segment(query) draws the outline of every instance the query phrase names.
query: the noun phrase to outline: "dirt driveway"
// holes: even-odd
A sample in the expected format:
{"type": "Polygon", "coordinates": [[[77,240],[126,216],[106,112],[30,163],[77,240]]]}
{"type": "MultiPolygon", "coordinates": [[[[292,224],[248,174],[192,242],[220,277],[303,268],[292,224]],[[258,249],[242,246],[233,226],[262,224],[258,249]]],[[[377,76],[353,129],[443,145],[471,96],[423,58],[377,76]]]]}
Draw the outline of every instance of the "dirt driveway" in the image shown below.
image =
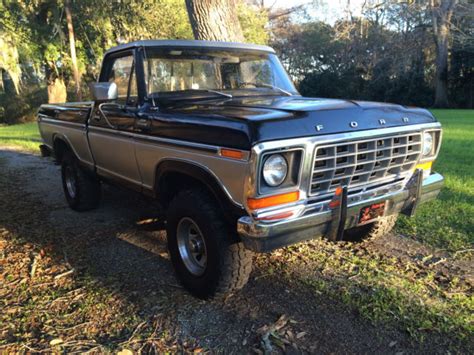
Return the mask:
{"type": "MultiPolygon", "coordinates": [[[[166,250],[165,237],[159,206],[137,195],[112,187],[106,187],[100,209],[78,214],[67,207],[61,188],[59,168],[49,160],[18,151],[2,149],[0,153],[0,259],[0,306],[5,310],[0,325],[0,345],[10,350],[111,350],[129,349],[147,351],[180,350],[206,350],[238,353],[275,351],[333,353],[445,353],[449,345],[446,340],[435,338],[423,343],[416,342],[406,333],[394,327],[375,326],[338,299],[313,292],[306,286],[287,277],[287,270],[277,266],[276,255],[258,255],[250,282],[242,292],[223,301],[203,302],[190,297],[176,282],[166,250]]],[[[398,236],[388,236],[387,240],[374,242],[373,247],[383,249],[383,254],[400,252],[398,236]]],[[[305,263],[296,261],[293,267],[311,276],[313,270],[305,263]]]]}

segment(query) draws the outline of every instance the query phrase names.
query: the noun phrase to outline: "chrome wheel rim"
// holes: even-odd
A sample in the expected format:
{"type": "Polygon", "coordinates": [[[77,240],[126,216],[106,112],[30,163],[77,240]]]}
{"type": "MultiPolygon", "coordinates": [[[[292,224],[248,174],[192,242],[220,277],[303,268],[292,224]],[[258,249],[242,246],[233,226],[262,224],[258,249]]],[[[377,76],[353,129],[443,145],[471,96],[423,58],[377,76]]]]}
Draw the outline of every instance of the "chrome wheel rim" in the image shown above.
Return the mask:
{"type": "Polygon", "coordinates": [[[205,271],[207,264],[207,251],[205,241],[202,234],[197,224],[189,217],[184,217],[179,222],[177,228],[177,242],[180,256],[185,266],[190,273],[196,276],[201,276],[205,271]]]}
{"type": "Polygon", "coordinates": [[[71,198],[75,198],[76,194],[76,186],[75,175],[73,170],[70,166],[66,166],[65,171],[65,182],[67,190],[68,193],[71,198]]]}

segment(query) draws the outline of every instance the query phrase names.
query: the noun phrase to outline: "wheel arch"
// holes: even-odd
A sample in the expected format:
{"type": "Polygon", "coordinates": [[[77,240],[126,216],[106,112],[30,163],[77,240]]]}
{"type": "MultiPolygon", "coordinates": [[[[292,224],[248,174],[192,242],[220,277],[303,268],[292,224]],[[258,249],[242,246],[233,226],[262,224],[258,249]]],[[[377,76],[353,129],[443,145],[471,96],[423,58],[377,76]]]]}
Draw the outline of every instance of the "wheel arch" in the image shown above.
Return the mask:
{"type": "Polygon", "coordinates": [[[176,193],[181,189],[189,187],[205,188],[219,205],[227,220],[233,223],[241,216],[245,215],[245,209],[240,205],[233,201],[230,195],[222,184],[214,174],[206,168],[194,162],[182,160],[169,159],[159,162],[156,168],[154,188],[155,195],[163,205],[166,208],[176,193]]]}
{"type": "Polygon", "coordinates": [[[78,161],[80,165],[86,172],[95,176],[96,171],[94,166],[89,164],[84,163],[80,158],[79,154],[78,154],[69,140],[64,134],[56,133],[53,137],[53,146],[52,153],[53,151],[53,156],[57,164],[61,164],[63,159],[66,152],[70,152],[78,161]]]}
{"type": "Polygon", "coordinates": [[[70,151],[71,152],[77,157],[77,156],[68,140],[65,136],[59,134],[55,134],[53,137],[53,149],[54,157],[57,163],[61,163],[63,158],[66,151],[70,151]]]}

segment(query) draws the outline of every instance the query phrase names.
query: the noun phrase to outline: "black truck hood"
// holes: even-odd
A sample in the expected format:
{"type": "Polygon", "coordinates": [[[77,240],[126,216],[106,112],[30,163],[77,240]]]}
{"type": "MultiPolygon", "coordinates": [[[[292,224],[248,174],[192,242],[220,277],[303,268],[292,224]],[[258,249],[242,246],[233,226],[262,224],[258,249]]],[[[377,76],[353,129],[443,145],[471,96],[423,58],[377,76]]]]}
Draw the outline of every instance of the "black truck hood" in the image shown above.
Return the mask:
{"type": "Polygon", "coordinates": [[[436,121],[432,114],[425,109],[413,108],[393,104],[318,98],[304,98],[299,96],[287,97],[266,96],[228,99],[182,101],[162,107],[159,112],[153,115],[153,134],[203,143],[245,149],[249,149],[253,145],[266,141],[313,136],[390,127],[429,123],[436,121]]]}

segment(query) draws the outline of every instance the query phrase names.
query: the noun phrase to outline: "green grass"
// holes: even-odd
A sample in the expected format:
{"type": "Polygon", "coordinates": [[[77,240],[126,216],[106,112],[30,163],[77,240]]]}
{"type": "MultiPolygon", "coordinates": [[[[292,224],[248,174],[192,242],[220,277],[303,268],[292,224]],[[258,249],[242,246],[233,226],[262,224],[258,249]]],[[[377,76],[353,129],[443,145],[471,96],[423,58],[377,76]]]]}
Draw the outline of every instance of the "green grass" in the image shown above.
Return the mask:
{"type": "Polygon", "coordinates": [[[399,232],[413,237],[425,243],[438,248],[454,251],[467,248],[471,248],[474,241],[474,110],[433,110],[434,114],[443,126],[443,140],[441,150],[438,158],[434,165],[434,169],[442,174],[445,178],[445,186],[437,200],[421,205],[414,218],[400,218],[397,227],[399,232]]]}
{"type": "Polygon", "coordinates": [[[0,126],[0,146],[15,146],[26,150],[32,152],[39,152],[39,146],[41,139],[36,121],[30,123],[7,126],[0,126]]]}

